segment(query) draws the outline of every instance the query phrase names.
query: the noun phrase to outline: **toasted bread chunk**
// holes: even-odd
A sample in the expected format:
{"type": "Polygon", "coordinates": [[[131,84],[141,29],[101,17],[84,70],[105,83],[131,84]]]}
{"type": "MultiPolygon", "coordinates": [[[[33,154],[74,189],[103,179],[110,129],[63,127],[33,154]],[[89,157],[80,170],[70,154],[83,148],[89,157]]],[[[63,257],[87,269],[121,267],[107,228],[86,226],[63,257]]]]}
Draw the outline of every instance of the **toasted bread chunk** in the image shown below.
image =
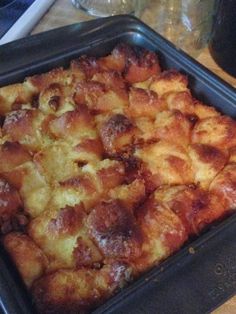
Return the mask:
{"type": "Polygon", "coordinates": [[[134,263],[136,271],[142,271],[149,268],[155,264],[159,264],[162,260],[181,247],[187,239],[187,233],[183,224],[177,215],[168,208],[158,202],[152,195],[137,211],[137,219],[143,233],[143,239],[142,253],[141,257],[137,259],[134,263]]]}
{"type": "Polygon", "coordinates": [[[94,81],[87,82],[82,82],[77,85],[76,90],[74,97],[74,100],[77,105],[86,104],[91,111],[96,114],[109,112],[113,112],[122,113],[124,109],[128,104],[128,93],[124,89],[120,90],[113,90],[107,87],[102,83],[94,81]]]}
{"type": "Polygon", "coordinates": [[[188,83],[186,76],[183,75],[178,72],[173,70],[168,70],[170,71],[165,71],[155,78],[150,86],[150,89],[155,92],[156,92],[159,97],[171,92],[184,92],[188,91],[187,85],[188,83]]]}
{"type": "Polygon", "coordinates": [[[3,240],[3,243],[7,251],[16,265],[26,285],[26,286],[30,287],[35,280],[42,276],[45,272],[48,264],[48,260],[43,252],[27,235],[17,232],[13,232],[5,236],[3,240]]]}
{"type": "Polygon", "coordinates": [[[71,141],[76,144],[77,140],[86,137],[91,138],[96,137],[96,132],[94,122],[89,112],[87,107],[82,105],[77,107],[77,110],[69,111],[54,119],[49,123],[49,130],[56,138],[60,138],[65,139],[71,141]]]}
{"type": "Polygon", "coordinates": [[[235,190],[236,182],[236,164],[234,163],[230,163],[218,174],[212,182],[210,186],[210,191],[211,191],[218,195],[221,200],[222,203],[225,203],[226,209],[235,210],[236,206],[236,188],[235,190]]]}
{"type": "Polygon", "coordinates": [[[17,84],[10,85],[3,87],[0,88],[0,115],[4,115],[13,110],[26,104],[30,104],[32,100],[34,94],[33,90],[29,89],[26,84],[23,84],[19,83],[17,84]]]}
{"type": "Polygon", "coordinates": [[[147,180],[153,181],[156,187],[165,184],[184,184],[193,182],[193,175],[190,160],[185,149],[181,146],[176,144],[163,141],[148,145],[140,149],[136,149],[135,156],[138,157],[143,163],[144,172],[143,170],[144,179],[147,175],[147,180]],[[148,176],[147,171],[149,174],[148,176]]]}
{"type": "Polygon", "coordinates": [[[120,200],[123,205],[130,210],[132,210],[142,203],[146,197],[146,193],[145,184],[144,180],[140,179],[137,179],[130,183],[131,184],[120,185],[109,191],[109,197],[112,199],[116,199],[120,200]]]}
{"type": "Polygon", "coordinates": [[[71,61],[70,68],[73,71],[77,71],[81,72],[81,70],[83,74],[86,79],[90,79],[94,76],[93,75],[101,71],[101,67],[100,66],[97,58],[89,56],[83,55],[77,59],[71,61]]]}
{"type": "Polygon", "coordinates": [[[182,91],[178,92],[178,91],[168,93],[165,97],[164,95],[164,99],[167,104],[169,110],[178,110],[187,115],[191,115],[195,114],[195,109],[194,100],[191,95],[189,91],[182,91]]]}
{"type": "Polygon", "coordinates": [[[16,141],[18,142],[30,150],[34,151],[38,149],[46,144],[48,139],[44,135],[42,131],[42,127],[43,121],[46,117],[38,110],[21,109],[21,110],[13,111],[6,116],[3,126],[2,131],[3,129],[3,134],[8,135],[11,141],[16,141]]]}
{"type": "Polygon", "coordinates": [[[164,102],[160,100],[155,92],[149,90],[145,90],[140,88],[136,88],[132,87],[130,91],[129,96],[129,106],[127,110],[128,115],[134,118],[145,117],[152,118],[150,119],[155,119],[157,113],[167,108],[164,102]]]}
{"type": "Polygon", "coordinates": [[[127,264],[120,262],[115,262],[104,266],[101,270],[83,269],[77,271],[73,270],[61,270],[43,277],[34,283],[33,289],[33,293],[37,308],[39,314],[63,314],[65,310],[69,313],[85,313],[92,310],[95,307],[109,297],[119,288],[125,285],[126,282],[130,280],[131,269],[127,264]]]}
{"type": "Polygon", "coordinates": [[[94,240],[106,258],[114,258],[122,259],[127,261],[135,259],[141,255],[142,235],[138,225],[135,221],[135,218],[130,210],[126,208],[122,202],[118,200],[110,200],[112,201],[101,202],[93,209],[89,215],[87,222],[89,229],[89,231],[94,240]]]}
{"type": "Polygon", "coordinates": [[[45,178],[38,170],[36,165],[32,162],[28,162],[14,169],[9,176],[12,181],[16,187],[18,184],[19,191],[24,204],[25,211],[32,217],[35,217],[45,210],[47,204],[51,196],[51,188],[45,179],[45,178]]]}
{"type": "Polygon", "coordinates": [[[136,53],[131,54],[127,59],[124,73],[124,77],[128,82],[134,84],[132,83],[142,82],[147,80],[151,77],[160,73],[160,68],[158,59],[156,54],[155,53],[141,48],[136,51],[136,53]]]}
{"type": "Polygon", "coordinates": [[[72,86],[86,78],[82,70],[75,67],[70,68],[72,69],[65,70],[61,67],[52,70],[46,73],[41,74],[32,76],[27,78],[25,83],[29,86],[29,88],[36,90],[38,93],[49,87],[52,84],[59,83],[57,84],[70,85],[72,86]]]}
{"type": "Polygon", "coordinates": [[[165,187],[158,189],[155,193],[155,199],[172,210],[181,220],[184,225],[186,230],[189,235],[198,234],[205,227],[214,221],[224,216],[226,212],[226,209],[220,198],[215,194],[199,188],[195,186],[178,186],[174,187],[165,187]]]}
{"type": "Polygon", "coordinates": [[[11,185],[10,186],[9,182],[2,177],[0,177],[0,233],[4,234],[9,232],[13,230],[17,230],[26,225],[28,221],[27,217],[25,217],[23,212],[22,211],[23,204],[19,194],[17,190],[11,185]]]}
{"type": "Polygon", "coordinates": [[[59,142],[54,142],[54,144],[39,151],[34,155],[34,161],[38,168],[41,173],[46,177],[49,182],[53,182],[54,180],[61,181],[74,176],[79,173],[79,167],[77,163],[77,152],[67,143],[63,141],[57,141],[59,142]]]}
{"type": "Polygon", "coordinates": [[[107,89],[110,89],[115,91],[119,94],[125,93],[127,89],[127,84],[124,79],[119,72],[111,70],[110,71],[106,71],[95,73],[92,78],[92,81],[99,82],[102,84],[104,84],[107,89]]]}
{"type": "Polygon", "coordinates": [[[229,117],[225,116],[213,116],[215,117],[206,118],[201,120],[197,122],[193,130],[192,135],[192,143],[198,143],[211,145],[223,149],[228,149],[236,145],[236,122],[229,117]]]}
{"type": "Polygon", "coordinates": [[[38,104],[37,107],[45,114],[54,114],[58,116],[65,112],[73,110],[75,106],[74,99],[73,101],[74,90],[69,86],[64,86],[63,84],[57,83],[52,83],[47,87],[40,92],[38,100],[38,104]]]}
{"type": "Polygon", "coordinates": [[[204,188],[208,188],[210,184],[214,178],[224,167],[228,160],[228,155],[227,151],[219,149],[219,148],[204,144],[191,144],[188,151],[192,162],[193,173],[195,173],[195,177],[194,182],[204,188]]]}
{"type": "Polygon", "coordinates": [[[104,150],[101,139],[98,137],[94,138],[85,138],[80,140],[74,148],[78,157],[78,161],[83,163],[83,162],[87,163],[88,162],[94,162],[98,160],[101,160],[104,154],[104,150]]]}
{"type": "Polygon", "coordinates": [[[59,186],[55,188],[51,198],[52,206],[57,208],[61,208],[67,205],[72,206],[82,201],[83,201],[86,211],[90,211],[91,207],[95,205],[99,201],[102,196],[106,196],[109,190],[123,183],[125,176],[124,167],[121,162],[106,159],[102,161],[95,164],[90,163],[83,167],[81,169],[78,175],[59,182],[59,186]]]}
{"type": "Polygon", "coordinates": [[[20,144],[17,142],[11,142],[7,141],[1,145],[0,146],[0,173],[8,172],[12,170],[16,167],[21,165],[28,161],[30,161],[32,157],[31,156],[29,152],[20,144]]]}
{"type": "Polygon", "coordinates": [[[129,60],[134,54],[133,48],[130,46],[126,44],[121,43],[114,47],[114,48],[111,53],[107,56],[100,58],[99,58],[98,62],[100,66],[104,69],[108,69],[117,71],[122,72],[126,69],[125,68],[128,58],[129,60]]]}
{"type": "Polygon", "coordinates": [[[37,245],[42,248],[45,253],[49,258],[50,263],[49,270],[52,271],[61,268],[66,268],[92,266],[102,260],[102,257],[99,251],[88,236],[84,220],[86,216],[83,205],[81,203],[74,206],[66,206],[57,210],[51,209],[34,219],[29,226],[29,233],[37,245]]]}
{"type": "Polygon", "coordinates": [[[213,117],[220,116],[220,112],[217,111],[214,107],[208,106],[199,101],[195,99],[194,100],[195,110],[195,114],[197,115],[199,119],[203,119],[213,117]]]}
{"type": "Polygon", "coordinates": [[[167,140],[165,141],[176,143],[185,146],[189,144],[191,135],[191,122],[179,111],[164,111],[157,114],[156,119],[154,124],[154,128],[153,132],[156,139],[167,140]]]}
{"type": "Polygon", "coordinates": [[[108,154],[114,154],[120,151],[128,149],[128,146],[133,144],[134,137],[137,132],[137,130],[130,120],[126,117],[123,115],[119,114],[111,116],[107,121],[104,122],[99,131],[105,150],[108,154]]]}

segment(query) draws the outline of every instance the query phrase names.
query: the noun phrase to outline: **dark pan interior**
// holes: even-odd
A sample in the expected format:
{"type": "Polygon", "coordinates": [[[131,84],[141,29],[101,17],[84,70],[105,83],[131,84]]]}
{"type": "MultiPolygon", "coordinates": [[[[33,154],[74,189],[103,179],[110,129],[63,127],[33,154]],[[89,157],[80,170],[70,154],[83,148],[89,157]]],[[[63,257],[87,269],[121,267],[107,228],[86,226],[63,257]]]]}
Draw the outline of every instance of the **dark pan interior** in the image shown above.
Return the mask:
{"type": "MultiPolygon", "coordinates": [[[[109,53],[118,42],[125,42],[143,47],[157,52],[163,68],[174,68],[187,75],[194,95],[207,104],[211,104],[224,113],[236,118],[236,95],[235,90],[187,55],[182,51],[175,49],[175,47],[138,20],[129,16],[117,16],[68,26],[16,41],[12,43],[0,46],[0,86],[21,81],[27,76],[47,71],[57,66],[67,66],[70,60],[84,54],[102,56],[109,53]]],[[[233,215],[210,230],[169,259],[143,276],[118,294],[93,313],[134,313],[189,314],[207,313],[236,293],[236,215],[233,215]],[[188,247],[193,247],[195,253],[190,252],[188,247]]],[[[15,314],[36,313],[31,308],[23,288],[18,285],[19,279],[12,278],[11,273],[12,266],[6,260],[2,251],[0,279],[0,297],[4,313],[15,314]]]]}

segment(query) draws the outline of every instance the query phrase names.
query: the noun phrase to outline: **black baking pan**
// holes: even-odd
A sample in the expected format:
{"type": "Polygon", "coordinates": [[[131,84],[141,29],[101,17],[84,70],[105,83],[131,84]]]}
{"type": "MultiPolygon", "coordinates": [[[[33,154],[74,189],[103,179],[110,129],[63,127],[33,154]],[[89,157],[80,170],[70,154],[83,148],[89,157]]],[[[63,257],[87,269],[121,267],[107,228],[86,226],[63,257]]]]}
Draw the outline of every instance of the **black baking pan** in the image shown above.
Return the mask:
{"type": "MultiPolygon", "coordinates": [[[[82,54],[101,56],[108,54],[117,43],[123,42],[144,47],[157,52],[163,69],[174,68],[187,75],[189,79],[189,84],[194,96],[208,104],[212,104],[220,111],[236,118],[236,90],[216,76],[152,30],[136,18],[129,16],[117,16],[72,25],[29,37],[4,45],[0,46],[0,86],[21,81],[27,76],[47,71],[57,66],[67,66],[70,60],[82,54]]],[[[159,266],[155,267],[97,309],[94,313],[99,314],[103,313],[130,314],[134,313],[161,314],[197,314],[208,313],[236,293],[236,213],[222,222],[215,225],[198,238],[182,248],[179,252],[169,258],[159,266]]],[[[13,267],[2,249],[0,256],[0,297],[3,313],[14,314],[35,313],[27,295],[13,267]]]]}

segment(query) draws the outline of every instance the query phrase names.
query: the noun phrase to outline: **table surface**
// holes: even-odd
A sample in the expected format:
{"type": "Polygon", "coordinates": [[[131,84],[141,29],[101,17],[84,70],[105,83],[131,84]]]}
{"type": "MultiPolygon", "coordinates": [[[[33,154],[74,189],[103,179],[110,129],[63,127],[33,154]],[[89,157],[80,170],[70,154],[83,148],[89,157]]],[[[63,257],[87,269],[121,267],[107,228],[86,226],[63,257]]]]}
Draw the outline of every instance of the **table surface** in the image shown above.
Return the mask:
{"type": "MultiPolygon", "coordinates": [[[[33,34],[45,31],[51,29],[83,21],[90,20],[91,16],[86,15],[85,13],[79,10],[75,9],[72,5],[70,0],[56,0],[50,9],[35,27],[32,32],[33,34]]],[[[206,67],[223,79],[235,88],[236,88],[236,79],[229,75],[225,72],[218,66],[216,64],[210,55],[207,47],[205,47],[196,59],[206,67]]],[[[236,314],[236,295],[212,313],[216,314],[236,314]]],[[[140,17],[147,23],[148,21],[144,17],[140,17]]]]}

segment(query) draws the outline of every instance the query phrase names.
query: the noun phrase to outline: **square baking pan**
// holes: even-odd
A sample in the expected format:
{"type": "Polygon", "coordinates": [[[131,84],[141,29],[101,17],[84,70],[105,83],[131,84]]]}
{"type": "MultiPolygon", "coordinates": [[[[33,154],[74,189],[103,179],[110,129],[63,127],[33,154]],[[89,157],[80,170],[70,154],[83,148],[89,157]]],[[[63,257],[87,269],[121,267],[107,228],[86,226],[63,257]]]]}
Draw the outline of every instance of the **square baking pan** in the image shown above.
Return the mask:
{"type": "MultiPolygon", "coordinates": [[[[122,42],[140,46],[154,51],[158,54],[162,68],[167,69],[174,68],[188,76],[190,89],[195,97],[210,105],[214,105],[219,111],[236,118],[236,90],[220,79],[193,59],[160,36],[136,18],[123,15],[71,25],[29,37],[4,45],[0,47],[0,86],[22,81],[27,76],[47,71],[58,66],[68,66],[70,60],[84,54],[96,56],[103,56],[109,53],[116,44],[122,42]]],[[[221,222],[214,225],[198,238],[187,244],[178,252],[125,288],[93,312],[97,314],[105,313],[158,314],[197,314],[208,313],[221,304],[236,293],[236,213],[221,222]]],[[[0,302],[3,313],[14,314],[35,313],[35,310],[15,268],[2,248],[0,248],[0,302]]]]}

